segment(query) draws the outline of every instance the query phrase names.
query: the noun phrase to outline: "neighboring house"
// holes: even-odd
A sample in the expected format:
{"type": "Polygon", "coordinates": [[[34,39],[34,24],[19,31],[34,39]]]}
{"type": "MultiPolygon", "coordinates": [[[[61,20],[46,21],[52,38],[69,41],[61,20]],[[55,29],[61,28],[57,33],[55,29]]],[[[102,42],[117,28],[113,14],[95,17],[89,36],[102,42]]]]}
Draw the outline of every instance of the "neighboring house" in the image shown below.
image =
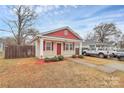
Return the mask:
{"type": "Polygon", "coordinates": [[[4,42],[0,40],[0,53],[3,53],[4,51],[4,42]]]}
{"type": "Polygon", "coordinates": [[[57,29],[43,33],[40,35],[39,35],[34,39],[35,43],[35,56],[38,58],[52,57],[56,56],[61,55],[65,57],[69,57],[76,54],[78,55],[81,54],[82,50],[82,38],[70,28],[68,27],[63,27],[58,29],[57,29]]]}
{"type": "Polygon", "coordinates": [[[102,43],[96,42],[92,40],[88,41],[86,41],[82,43],[82,48],[84,49],[88,49],[86,48],[91,49],[97,49],[95,48],[100,49],[104,49],[102,50],[107,49],[112,50],[116,50],[116,47],[112,44],[114,43],[109,42],[111,43],[102,43]]]}

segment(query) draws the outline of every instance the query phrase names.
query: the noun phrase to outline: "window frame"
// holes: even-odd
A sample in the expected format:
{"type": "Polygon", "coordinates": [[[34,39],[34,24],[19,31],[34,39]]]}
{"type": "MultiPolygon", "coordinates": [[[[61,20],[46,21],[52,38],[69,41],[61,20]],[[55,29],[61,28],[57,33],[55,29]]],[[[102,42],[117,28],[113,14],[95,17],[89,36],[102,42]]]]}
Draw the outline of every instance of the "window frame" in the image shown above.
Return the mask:
{"type": "Polygon", "coordinates": [[[45,47],[46,45],[45,50],[48,51],[52,51],[52,42],[50,41],[46,41],[46,43],[45,47]]]}
{"type": "Polygon", "coordinates": [[[69,49],[69,43],[65,43],[65,50],[68,51],[69,49]]]}
{"type": "Polygon", "coordinates": [[[70,43],[70,49],[72,52],[73,48],[73,43],[70,43]]]}
{"type": "Polygon", "coordinates": [[[73,43],[65,43],[65,50],[68,51],[73,51],[73,43]]]}

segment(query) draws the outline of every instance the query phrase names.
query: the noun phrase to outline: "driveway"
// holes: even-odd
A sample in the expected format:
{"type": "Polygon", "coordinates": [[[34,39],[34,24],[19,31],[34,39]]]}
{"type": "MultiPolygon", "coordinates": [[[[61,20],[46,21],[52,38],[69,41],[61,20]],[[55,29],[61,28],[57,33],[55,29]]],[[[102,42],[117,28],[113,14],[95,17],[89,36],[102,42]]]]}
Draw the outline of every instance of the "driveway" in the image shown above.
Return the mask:
{"type": "Polygon", "coordinates": [[[113,63],[109,64],[105,64],[104,66],[117,69],[117,70],[124,71],[124,64],[118,63],[113,63]]]}
{"type": "Polygon", "coordinates": [[[101,65],[94,64],[90,62],[84,61],[83,60],[78,58],[79,59],[75,58],[68,58],[68,60],[73,62],[77,63],[90,67],[95,68],[99,70],[107,73],[111,73],[117,71],[117,70],[122,71],[124,72],[124,64],[118,63],[113,63],[115,62],[101,65]]]}

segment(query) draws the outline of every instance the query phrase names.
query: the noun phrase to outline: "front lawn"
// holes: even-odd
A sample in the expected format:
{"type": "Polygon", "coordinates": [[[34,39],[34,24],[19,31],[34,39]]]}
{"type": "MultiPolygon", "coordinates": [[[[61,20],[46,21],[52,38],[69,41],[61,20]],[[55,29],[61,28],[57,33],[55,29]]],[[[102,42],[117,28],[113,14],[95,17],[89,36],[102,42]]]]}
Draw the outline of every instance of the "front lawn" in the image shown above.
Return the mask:
{"type": "Polygon", "coordinates": [[[124,87],[124,73],[122,72],[117,72],[110,74],[106,74],[108,73],[101,72],[93,68],[91,68],[78,64],[71,62],[67,62],[66,60],[61,62],[57,62],[41,64],[37,64],[35,63],[39,60],[38,59],[32,58],[25,58],[21,59],[10,59],[4,60],[6,59],[0,59],[0,87],[124,87]]]}

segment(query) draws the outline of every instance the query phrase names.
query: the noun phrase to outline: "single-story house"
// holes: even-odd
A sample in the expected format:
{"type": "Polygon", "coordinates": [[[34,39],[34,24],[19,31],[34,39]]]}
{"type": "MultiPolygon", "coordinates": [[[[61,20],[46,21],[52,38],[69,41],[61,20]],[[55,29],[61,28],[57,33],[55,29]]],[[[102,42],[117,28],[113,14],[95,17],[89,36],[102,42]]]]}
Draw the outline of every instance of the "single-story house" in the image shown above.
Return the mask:
{"type": "Polygon", "coordinates": [[[42,59],[40,58],[52,57],[56,56],[61,55],[65,57],[69,57],[76,54],[76,55],[80,55],[82,51],[82,38],[75,32],[69,27],[67,26],[68,27],[64,27],[60,28],[50,31],[39,34],[41,35],[36,36],[35,40],[34,38],[35,46],[35,55],[36,57],[42,59]]]}

